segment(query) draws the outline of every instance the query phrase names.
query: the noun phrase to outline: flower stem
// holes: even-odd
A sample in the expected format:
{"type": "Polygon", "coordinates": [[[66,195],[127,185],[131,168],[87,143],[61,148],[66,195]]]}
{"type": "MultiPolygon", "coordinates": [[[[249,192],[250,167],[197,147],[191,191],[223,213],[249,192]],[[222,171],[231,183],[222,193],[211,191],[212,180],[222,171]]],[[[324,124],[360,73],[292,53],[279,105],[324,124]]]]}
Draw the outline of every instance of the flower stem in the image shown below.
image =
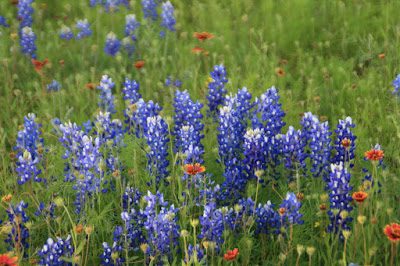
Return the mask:
{"type": "Polygon", "coordinates": [[[363,236],[364,250],[364,261],[365,265],[366,265],[370,264],[368,262],[368,258],[367,247],[365,233],[363,225],[361,225],[362,232],[363,236]]]}

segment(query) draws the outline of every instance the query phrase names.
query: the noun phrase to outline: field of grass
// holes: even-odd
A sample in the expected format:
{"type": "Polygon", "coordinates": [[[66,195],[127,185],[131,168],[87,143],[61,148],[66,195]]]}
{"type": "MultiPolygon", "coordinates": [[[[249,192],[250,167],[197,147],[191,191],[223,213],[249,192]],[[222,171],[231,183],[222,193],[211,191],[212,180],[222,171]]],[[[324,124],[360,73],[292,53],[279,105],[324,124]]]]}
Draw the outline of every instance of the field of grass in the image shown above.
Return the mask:
{"type": "MultiPolygon", "coordinates": [[[[59,262],[46,262],[50,265],[353,265],[400,265],[399,247],[400,229],[393,233],[397,240],[390,241],[384,233],[386,224],[400,223],[400,152],[400,115],[399,98],[393,92],[392,82],[400,71],[400,23],[398,19],[399,1],[322,1],[300,0],[290,1],[244,0],[240,1],[184,0],[171,0],[176,20],[175,31],[168,31],[161,37],[160,17],[155,21],[144,17],[142,1],[130,0],[128,8],[123,5],[107,13],[101,4],[91,8],[88,0],[34,0],[32,29],[36,36],[36,60],[49,60],[41,70],[35,69],[30,56],[21,52],[21,20],[17,17],[18,1],[1,0],[0,15],[6,18],[9,27],[0,26],[0,180],[1,211],[0,252],[17,257],[20,265],[44,264],[48,254],[43,251],[48,238],[66,238],[71,235],[71,252],[63,251],[59,262]],[[259,178],[249,178],[243,190],[236,192],[241,196],[219,199],[217,189],[215,199],[203,197],[202,192],[212,193],[214,186],[225,182],[228,157],[236,155],[235,151],[221,152],[221,139],[229,139],[228,134],[219,133],[221,113],[210,114],[207,99],[214,65],[225,66],[228,82],[224,85],[229,94],[235,95],[239,88],[246,87],[254,100],[274,85],[278,90],[286,124],[276,138],[281,140],[291,126],[305,131],[300,122],[306,112],[312,112],[321,122],[327,121],[332,131],[331,162],[338,163],[335,157],[337,135],[334,131],[339,120],[350,116],[355,126],[351,130],[355,137],[355,157],[342,162],[349,172],[351,189],[343,194],[345,198],[360,190],[369,194],[362,204],[349,200],[353,210],[337,216],[348,221],[348,230],[339,229],[337,233],[328,230],[332,208],[332,185],[328,185],[322,174],[312,178],[309,144],[305,149],[307,166],[303,168],[297,158],[298,151],[278,152],[278,165],[267,160],[259,178]],[[116,110],[111,119],[120,119],[125,130],[125,109],[136,112],[137,104],[127,104],[123,99],[123,83],[126,77],[140,83],[140,93],[146,102],[151,100],[162,107],[160,114],[172,134],[176,122],[174,104],[175,90],[188,91],[192,100],[202,102],[204,159],[205,172],[193,176],[185,174],[183,156],[174,149],[176,137],[171,134],[167,144],[168,174],[157,187],[155,180],[158,164],[148,171],[148,161],[153,151],[160,152],[160,147],[151,147],[150,133],[136,124],[138,131],[123,131],[121,144],[113,134],[101,132],[97,115],[102,111],[99,84],[103,75],[108,75],[116,85],[112,90],[116,110]],[[71,159],[62,158],[68,147],[60,143],[62,131],[53,118],[58,118],[63,124],[70,121],[80,126],[90,119],[94,128],[84,133],[89,136],[107,139],[99,148],[99,154],[90,170],[71,165],[71,159]],[[23,184],[18,184],[18,162],[28,156],[24,150],[16,147],[18,132],[24,129],[24,117],[34,112],[44,143],[34,142],[41,161],[37,165],[45,182],[34,182],[33,178],[23,184]],[[133,13],[141,24],[136,31],[135,52],[130,56],[122,49],[113,57],[104,51],[107,35],[113,31],[121,41],[125,36],[125,16],[133,13]],[[137,189],[143,196],[160,191],[168,203],[166,210],[156,205],[150,220],[148,196],[124,206],[124,193],[127,186],[137,189]],[[76,212],[77,183],[88,178],[89,171],[102,184],[87,195],[80,212],[76,212]],[[60,29],[68,25],[76,34],[75,23],[81,19],[87,19],[93,32],[87,38],[66,40],[59,37],[60,29]],[[289,208],[280,211],[282,200],[289,191],[296,194],[302,222],[290,220],[289,208]],[[263,206],[270,199],[275,217],[279,217],[276,224],[260,223],[255,209],[260,202],[263,206]],[[130,213],[130,219],[136,220],[140,238],[129,235],[121,213],[130,213]],[[378,162],[364,159],[365,153],[379,143],[384,153],[384,159],[378,162]],[[207,218],[211,225],[208,233],[219,234],[217,221],[222,219],[221,243],[203,235],[207,218]],[[110,263],[105,263],[103,243],[107,242],[112,249],[114,240],[119,249],[113,249],[110,263]],[[163,221],[169,224],[165,251],[159,247],[163,221]],[[213,33],[213,38],[203,41],[193,37],[194,32],[213,33]],[[239,255],[228,262],[223,254],[238,247],[239,255]],[[182,81],[180,88],[164,85],[168,77],[182,81]],[[54,79],[62,85],[60,91],[48,91],[47,86],[54,79]],[[22,200],[27,203],[26,220],[17,207],[22,200]],[[77,180],[66,182],[67,164],[77,180]],[[114,231],[117,226],[122,226],[122,237],[117,242],[114,231]],[[213,200],[216,204],[214,215],[206,214],[213,200]],[[152,229],[137,222],[143,214],[146,225],[152,222],[152,229]],[[375,182],[371,186],[364,178],[369,172],[375,182]],[[296,167],[285,166],[287,153],[296,167]],[[46,206],[39,215],[34,214],[42,202],[46,206]],[[115,158],[114,168],[105,163],[108,158],[115,158]],[[239,200],[251,198],[254,208],[239,200]],[[197,177],[202,186],[191,184],[197,177]],[[236,217],[231,228],[229,215],[236,217]],[[197,245],[198,253],[187,251],[197,245]],[[144,67],[134,66],[139,61],[144,61],[144,67]],[[195,53],[195,47],[204,49],[195,53]]],[[[239,119],[245,130],[255,126],[245,117],[239,119]]],[[[241,149],[236,158],[246,168],[246,156],[241,149]]],[[[186,126],[197,122],[184,115],[186,126]]],[[[158,15],[162,12],[162,1],[156,1],[158,15]]],[[[244,145],[243,133],[239,136],[240,148],[244,145]]],[[[232,123],[233,135],[238,132],[232,123]]]]}

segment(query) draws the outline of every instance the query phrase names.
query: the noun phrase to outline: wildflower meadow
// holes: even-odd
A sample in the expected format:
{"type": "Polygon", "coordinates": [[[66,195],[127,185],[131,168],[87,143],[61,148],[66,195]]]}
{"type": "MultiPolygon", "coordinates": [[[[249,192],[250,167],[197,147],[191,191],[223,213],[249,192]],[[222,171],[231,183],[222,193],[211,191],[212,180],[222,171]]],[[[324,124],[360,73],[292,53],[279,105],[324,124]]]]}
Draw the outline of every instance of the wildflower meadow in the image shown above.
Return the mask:
{"type": "Polygon", "coordinates": [[[400,23],[398,19],[399,1],[225,0],[0,0],[0,9],[0,249],[0,266],[31,265],[80,265],[85,266],[166,265],[400,265],[400,54],[400,23]]]}

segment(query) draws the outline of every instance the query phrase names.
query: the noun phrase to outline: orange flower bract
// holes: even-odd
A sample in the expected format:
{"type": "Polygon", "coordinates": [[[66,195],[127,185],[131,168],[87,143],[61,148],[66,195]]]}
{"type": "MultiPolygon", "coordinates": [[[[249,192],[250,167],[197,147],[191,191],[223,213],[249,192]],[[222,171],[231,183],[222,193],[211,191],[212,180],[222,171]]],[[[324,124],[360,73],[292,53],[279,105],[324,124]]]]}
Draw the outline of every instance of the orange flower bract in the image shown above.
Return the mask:
{"type": "Polygon", "coordinates": [[[354,192],[352,195],[353,200],[357,201],[358,203],[362,203],[366,198],[367,200],[368,195],[369,194],[363,191],[357,191],[359,192],[354,192]]]}
{"type": "Polygon", "coordinates": [[[286,73],[285,72],[283,68],[279,67],[275,69],[275,72],[277,76],[281,77],[285,76],[286,73]]]}
{"type": "Polygon", "coordinates": [[[17,264],[18,258],[16,257],[11,257],[7,254],[1,254],[0,257],[0,266],[15,266],[19,265],[17,264]]]}
{"type": "Polygon", "coordinates": [[[192,53],[197,54],[201,54],[199,53],[207,52],[202,48],[197,46],[193,48],[192,49],[192,53]]]}
{"type": "Polygon", "coordinates": [[[140,61],[136,61],[134,65],[136,69],[140,69],[145,65],[145,61],[143,60],[138,60],[140,61]]]}
{"type": "Polygon", "coordinates": [[[384,232],[387,237],[391,242],[396,243],[400,241],[400,224],[394,223],[389,224],[391,225],[386,225],[384,229],[384,232]]]}
{"type": "Polygon", "coordinates": [[[238,248],[234,248],[233,250],[227,250],[227,251],[224,255],[224,260],[227,261],[232,261],[236,259],[239,254],[239,252],[238,248]]]}
{"type": "Polygon", "coordinates": [[[184,172],[189,175],[194,175],[205,172],[206,168],[200,164],[198,163],[194,163],[196,164],[188,164],[184,165],[184,172]]]}
{"type": "Polygon", "coordinates": [[[192,35],[200,41],[202,41],[214,38],[214,35],[210,33],[206,32],[196,32],[192,35]]]}
{"type": "Polygon", "coordinates": [[[350,147],[351,141],[349,139],[345,138],[341,141],[341,145],[345,148],[346,148],[350,147]]]}
{"type": "Polygon", "coordinates": [[[379,161],[383,159],[384,155],[384,154],[383,150],[380,150],[372,149],[370,150],[365,152],[365,154],[364,154],[366,159],[372,161],[379,161]]]}
{"type": "Polygon", "coordinates": [[[43,67],[48,63],[50,62],[48,61],[50,60],[46,59],[42,61],[36,60],[37,59],[32,59],[31,61],[34,66],[35,70],[36,71],[40,73],[43,67]]]}
{"type": "Polygon", "coordinates": [[[87,83],[86,85],[85,83],[85,88],[89,89],[90,90],[94,90],[96,87],[97,86],[96,83],[87,83]]]}

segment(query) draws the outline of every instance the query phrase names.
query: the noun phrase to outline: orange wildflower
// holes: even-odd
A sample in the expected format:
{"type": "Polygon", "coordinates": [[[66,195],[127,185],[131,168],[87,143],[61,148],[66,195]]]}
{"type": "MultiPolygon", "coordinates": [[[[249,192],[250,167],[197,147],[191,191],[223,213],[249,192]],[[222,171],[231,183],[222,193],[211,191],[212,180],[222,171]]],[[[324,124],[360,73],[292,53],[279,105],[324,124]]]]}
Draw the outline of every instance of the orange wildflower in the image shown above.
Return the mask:
{"type": "Polygon", "coordinates": [[[77,224],[79,225],[76,225],[74,229],[77,234],[81,234],[83,232],[83,228],[84,229],[82,224],[77,224]]]}
{"type": "Polygon", "coordinates": [[[384,154],[383,150],[372,149],[370,150],[365,152],[364,154],[366,159],[372,161],[379,161],[383,159],[384,155],[384,154]]]}
{"type": "Polygon", "coordinates": [[[2,197],[2,202],[7,203],[9,203],[12,199],[12,195],[10,194],[8,194],[2,197]]]}
{"type": "Polygon", "coordinates": [[[192,53],[196,54],[200,54],[206,52],[206,50],[200,47],[196,46],[197,47],[192,48],[192,53]]]}
{"type": "Polygon", "coordinates": [[[384,232],[385,234],[391,242],[396,243],[400,241],[400,224],[394,223],[389,224],[391,225],[386,225],[384,229],[384,232]]]}
{"type": "Polygon", "coordinates": [[[143,60],[138,60],[140,61],[136,61],[134,65],[136,69],[140,69],[145,65],[145,61],[143,60]]]}
{"type": "Polygon", "coordinates": [[[94,90],[96,87],[96,83],[87,83],[86,85],[85,83],[85,88],[92,90],[94,90]]]}
{"type": "Polygon", "coordinates": [[[383,53],[382,53],[378,55],[379,60],[380,59],[384,59],[385,58],[385,54],[383,53]]]}
{"type": "Polygon", "coordinates": [[[283,68],[279,67],[275,69],[276,76],[277,75],[280,77],[286,76],[284,75],[286,74],[283,68]]]}
{"type": "Polygon", "coordinates": [[[3,266],[17,266],[18,257],[11,257],[7,254],[1,254],[0,257],[0,265],[3,266]]]}
{"type": "Polygon", "coordinates": [[[210,33],[206,32],[195,32],[193,36],[194,37],[198,39],[200,41],[202,41],[214,38],[214,35],[210,33]]]}
{"type": "Polygon", "coordinates": [[[234,248],[233,250],[227,250],[227,251],[224,255],[224,260],[227,261],[232,261],[236,259],[239,254],[239,252],[238,248],[234,248]]]}
{"type": "Polygon", "coordinates": [[[351,141],[349,139],[345,138],[341,141],[341,145],[345,148],[348,149],[346,148],[350,147],[351,141]]]}
{"type": "Polygon", "coordinates": [[[359,192],[354,192],[352,195],[353,200],[358,201],[356,202],[360,203],[364,202],[365,199],[367,199],[368,195],[369,194],[363,191],[357,191],[359,192]]]}
{"type": "Polygon", "coordinates": [[[41,62],[41,61],[34,59],[31,60],[31,61],[34,66],[36,72],[41,73],[42,68],[47,64],[49,63],[49,61],[46,57],[46,59],[41,62]]]}
{"type": "Polygon", "coordinates": [[[205,172],[206,168],[200,164],[198,163],[194,163],[196,164],[188,164],[184,165],[184,172],[189,175],[194,175],[205,172]]]}

